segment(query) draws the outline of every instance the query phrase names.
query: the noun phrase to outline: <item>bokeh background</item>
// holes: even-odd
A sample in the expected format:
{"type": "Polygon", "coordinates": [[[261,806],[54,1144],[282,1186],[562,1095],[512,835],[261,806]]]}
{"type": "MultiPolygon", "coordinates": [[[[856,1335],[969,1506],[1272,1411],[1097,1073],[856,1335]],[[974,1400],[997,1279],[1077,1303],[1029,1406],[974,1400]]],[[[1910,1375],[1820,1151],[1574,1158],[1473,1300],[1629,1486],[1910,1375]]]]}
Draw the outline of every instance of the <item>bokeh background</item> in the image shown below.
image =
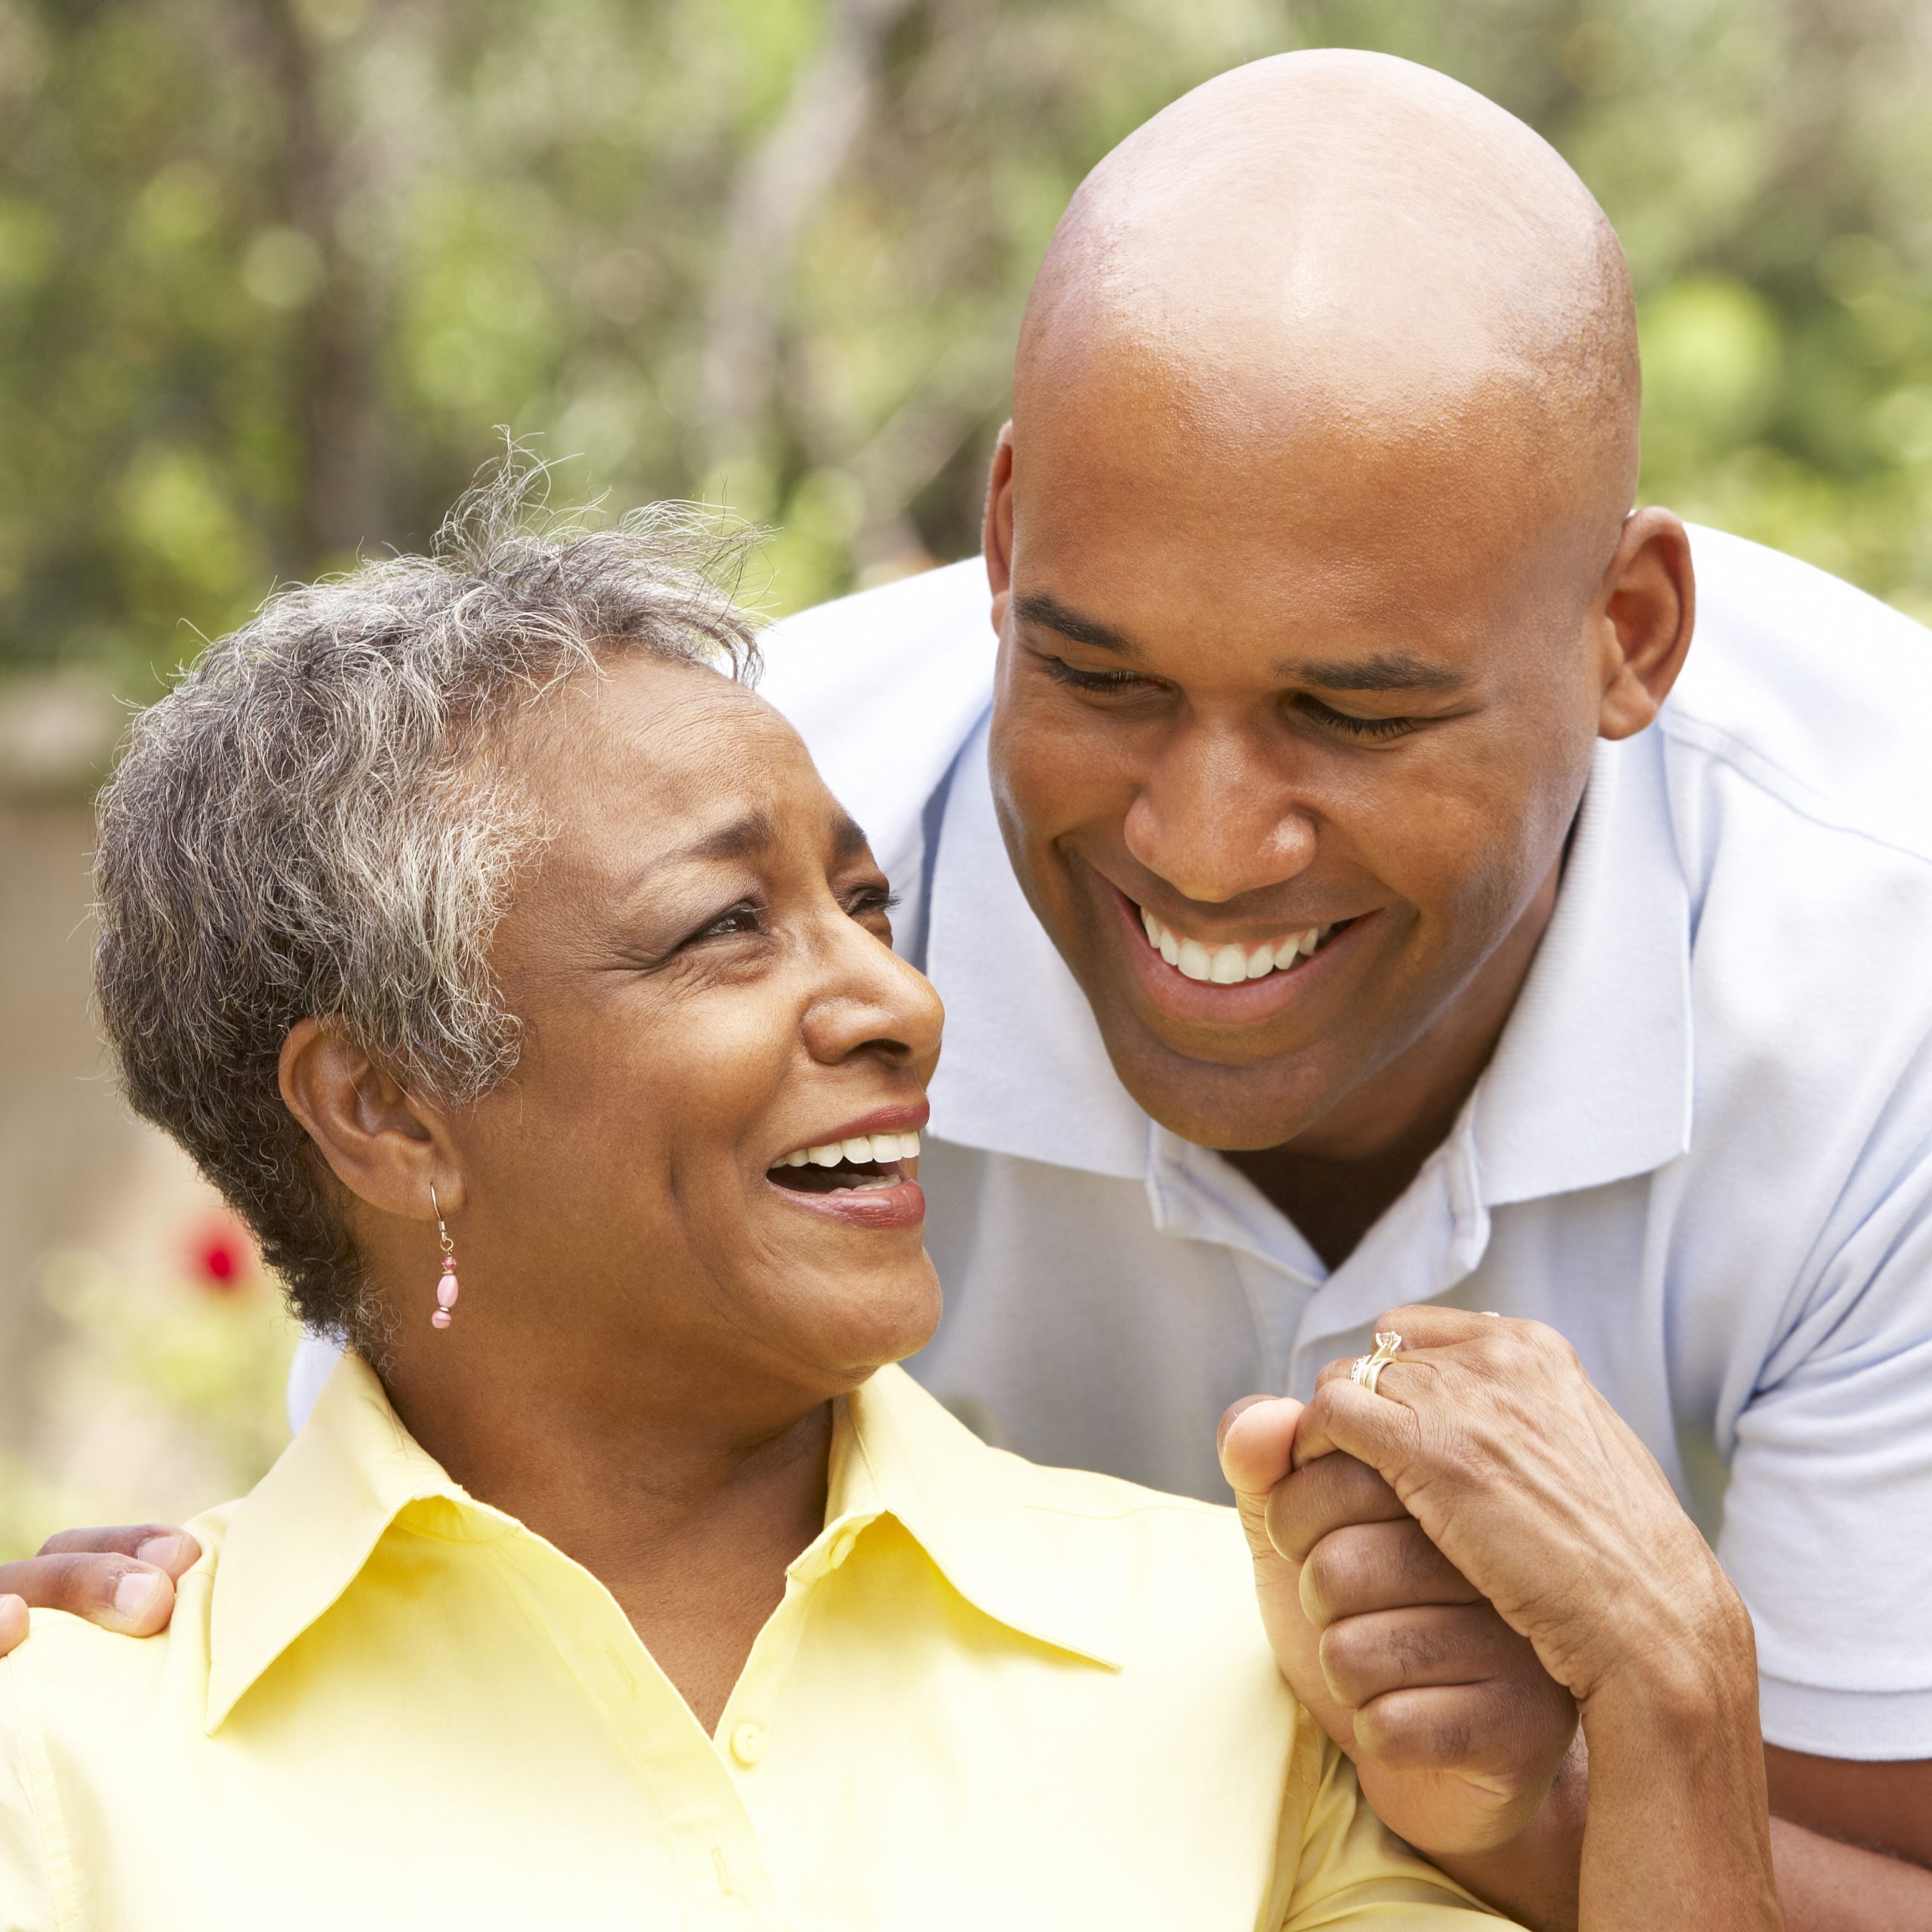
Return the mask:
{"type": "Polygon", "coordinates": [[[1541,129],[1593,186],[1625,238],[1640,293],[1646,375],[1644,497],[1795,552],[1932,620],[1932,7],[1922,0],[0,0],[0,1553],[20,1553],[60,1523],[183,1513],[246,1485],[281,1445],[280,1381],[291,1336],[245,1238],[169,1148],[127,1117],[103,1069],[87,1004],[88,795],[126,719],[200,644],[247,614],[271,583],[425,540],[505,425],[558,460],[563,494],[703,497],[773,528],[761,595],[774,613],[970,552],[1023,292],[1062,205],[1087,168],[1130,128],[1201,78],[1262,54],[1323,44],[1386,48],[1454,73],[1541,129]]]}

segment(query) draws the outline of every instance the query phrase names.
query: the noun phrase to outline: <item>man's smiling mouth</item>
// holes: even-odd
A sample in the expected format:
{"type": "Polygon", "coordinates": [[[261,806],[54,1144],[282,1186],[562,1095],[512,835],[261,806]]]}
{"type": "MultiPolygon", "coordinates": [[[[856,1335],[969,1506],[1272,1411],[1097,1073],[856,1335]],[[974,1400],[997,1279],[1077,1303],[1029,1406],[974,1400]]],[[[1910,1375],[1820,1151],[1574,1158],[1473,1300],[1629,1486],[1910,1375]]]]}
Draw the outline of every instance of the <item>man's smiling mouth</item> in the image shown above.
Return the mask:
{"type": "Polygon", "coordinates": [[[1354,921],[1348,920],[1290,932],[1270,940],[1210,943],[1174,931],[1144,907],[1136,906],[1150,948],[1183,977],[1197,982],[1229,986],[1294,971],[1354,921]]]}

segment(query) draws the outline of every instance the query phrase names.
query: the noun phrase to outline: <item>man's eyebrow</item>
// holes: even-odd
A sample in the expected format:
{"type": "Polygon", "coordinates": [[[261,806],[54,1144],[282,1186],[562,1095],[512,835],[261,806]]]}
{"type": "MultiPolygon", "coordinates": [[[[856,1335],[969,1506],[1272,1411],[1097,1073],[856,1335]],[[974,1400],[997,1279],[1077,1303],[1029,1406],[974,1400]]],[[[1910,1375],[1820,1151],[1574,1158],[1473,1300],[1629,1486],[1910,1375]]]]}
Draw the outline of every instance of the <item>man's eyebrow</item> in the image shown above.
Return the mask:
{"type": "Polygon", "coordinates": [[[1346,660],[1305,660],[1277,663],[1274,672],[1284,682],[1315,685],[1329,690],[1355,692],[1452,692],[1463,689],[1469,681],[1465,675],[1405,651],[1393,651],[1346,660]]]}
{"type": "Polygon", "coordinates": [[[1142,654],[1131,639],[1109,626],[1073,611],[1048,592],[1032,592],[1017,598],[1014,608],[1021,622],[1050,629],[1070,641],[1109,651],[1128,660],[1137,660],[1142,654]]]}
{"type": "MultiPolygon", "coordinates": [[[[1396,650],[1345,660],[1307,660],[1277,664],[1275,674],[1284,682],[1312,685],[1338,691],[1447,693],[1463,690],[1469,681],[1459,672],[1408,652],[1396,650]]],[[[1016,600],[1015,613],[1022,622],[1048,629],[1072,641],[1109,651],[1131,661],[1140,660],[1143,654],[1131,638],[1106,623],[1069,608],[1048,592],[1032,592],[1016,600]]]]}

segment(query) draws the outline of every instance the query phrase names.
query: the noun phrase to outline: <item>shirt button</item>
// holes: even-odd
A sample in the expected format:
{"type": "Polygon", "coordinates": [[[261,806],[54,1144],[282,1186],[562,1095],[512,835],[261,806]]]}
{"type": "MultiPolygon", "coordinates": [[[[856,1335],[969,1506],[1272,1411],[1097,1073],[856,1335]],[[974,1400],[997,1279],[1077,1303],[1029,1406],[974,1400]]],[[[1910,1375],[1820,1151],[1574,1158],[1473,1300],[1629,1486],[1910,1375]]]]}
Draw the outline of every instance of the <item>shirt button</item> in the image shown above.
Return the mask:
{"type": "Polygon", "coordinates": [[[839,1533],[831,1545],[828,1553],[830,1567],[835,1568],[843,1564],[851,1554],[857,1539],[857,1530],[848,1529],[839,1533]]]}
{"type": "Polygon", "coordinates": [[[738,1724],[731,1734],[730,1747],[734,1757],[746,1767],[756,1764],[761,1757],[764,1740],[764,1731],[756,1723],[748,1721],[738,1724]]]}

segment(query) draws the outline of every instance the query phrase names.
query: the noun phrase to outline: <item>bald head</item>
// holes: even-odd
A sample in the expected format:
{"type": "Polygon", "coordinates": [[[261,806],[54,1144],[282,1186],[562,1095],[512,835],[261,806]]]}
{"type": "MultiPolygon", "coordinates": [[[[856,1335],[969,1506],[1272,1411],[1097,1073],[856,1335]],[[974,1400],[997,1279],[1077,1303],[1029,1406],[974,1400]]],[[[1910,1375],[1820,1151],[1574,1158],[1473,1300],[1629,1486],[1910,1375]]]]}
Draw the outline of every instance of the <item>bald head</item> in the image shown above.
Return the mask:
{"type": "Polygon", "coordinates": [[[1636,481],[1638,368],[1629,279],[1614,231],[1583,183],[1540,136],[1480,95],[1432,71],[1379,54],[1324,51],[1280,56],[1223,75],[1184,97],[1124,141],[1083,184],[1057,232],[1030,300],[1016,368],[1014,429],[1023,448],[1032,416],[1131,404],[1169,424],[1195,449],[1251,437],[1273,448],[1341,441],[1397,459],[1458,460],[1467,473],[1447,487],[1508,496],[1514,506],[1606,558],[1636,481]]]}

